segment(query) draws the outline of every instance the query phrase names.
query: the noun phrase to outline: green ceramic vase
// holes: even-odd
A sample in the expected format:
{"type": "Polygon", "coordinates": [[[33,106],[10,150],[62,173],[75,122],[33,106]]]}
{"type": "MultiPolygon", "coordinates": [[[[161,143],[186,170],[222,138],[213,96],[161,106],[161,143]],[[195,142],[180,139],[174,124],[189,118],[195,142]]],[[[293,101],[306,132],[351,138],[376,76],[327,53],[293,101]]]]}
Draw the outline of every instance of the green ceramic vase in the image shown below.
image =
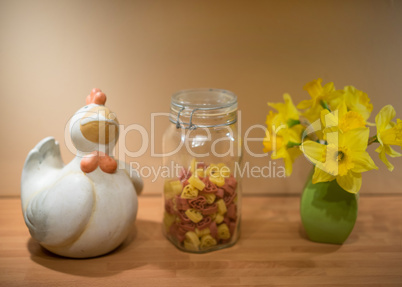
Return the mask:
{"type": "Polygon", "coordinates": [[[327,182],[312,184],[312,174],[311,174],[305,187],[301,199],[300,212],[303,225],[309,239],[316,242],[338,244],[343,244],[353,230],[357,218],[358,208],[358,195],[349,193],[340,187],[335,180],[327,182]]]}

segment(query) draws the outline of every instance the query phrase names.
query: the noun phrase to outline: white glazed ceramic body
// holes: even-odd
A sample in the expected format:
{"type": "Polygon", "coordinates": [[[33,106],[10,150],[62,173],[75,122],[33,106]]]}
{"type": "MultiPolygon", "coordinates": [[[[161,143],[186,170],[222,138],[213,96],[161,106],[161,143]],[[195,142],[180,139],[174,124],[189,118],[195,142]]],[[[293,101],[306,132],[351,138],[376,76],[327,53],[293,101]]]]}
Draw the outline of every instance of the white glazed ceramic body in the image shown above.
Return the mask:
{"type": "MultiPolygon", "coordinates": [[[[88,173],[82,172],[81,160],[92,151],[102,150],[108,152],[113,149],[117,138],[106,146],[96,145],[77,135],[79,131],[74,124],[78,114],[83,114],[80,109],[73,117],[70,128],[74,144],[77,148],[77,155],[69,164],[63,165],[58,144],[52,137],[45,138],[29,153],[23,169],[21,183],[21,192],[22,208],[25,221],[33,238],[37,240],[43,247],[57,254],[68,257],[82,258],[98,256],[110,252],[121,244],[127,236],[133,226],[137,212],[137,194],[142,190],[142,180],[135,174],[130,175],[124,163],[118,163],[117,169],[112,173],[104,172],[99,166],[93,171],[88,173]]],[[[86,109],[95,106],[91,103],[86,109]]]]}

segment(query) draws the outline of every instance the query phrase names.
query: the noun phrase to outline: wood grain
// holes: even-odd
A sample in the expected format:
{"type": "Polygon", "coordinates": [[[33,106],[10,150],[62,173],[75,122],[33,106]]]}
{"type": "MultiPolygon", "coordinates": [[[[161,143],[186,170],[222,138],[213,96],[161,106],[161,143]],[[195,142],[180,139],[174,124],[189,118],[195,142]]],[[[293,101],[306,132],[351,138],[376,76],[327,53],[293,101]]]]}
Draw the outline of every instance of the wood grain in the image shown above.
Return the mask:
{"type": "Polygon", "coordinates": [[[161,235],[162,202],[160,198],[155,196],[142,196],[140,200],[140,208],[134,230],[125,243],[112,253],[98,258],[79,260],[59,257],[44,250],[31,238],[23,221],[19,198],[0,198],[0,286],[100,286],[357,286],[402,286],[402,196],[364,196],[360,198],[359,218],[354,230],[347,242],[343,246],[314,243],[307,240],[301,226],[299,215],[299,197],[243,197],[242,235],[239,241],[234,247],[212,253],[200,255],[185,253],[178,250],[161,235]]]}

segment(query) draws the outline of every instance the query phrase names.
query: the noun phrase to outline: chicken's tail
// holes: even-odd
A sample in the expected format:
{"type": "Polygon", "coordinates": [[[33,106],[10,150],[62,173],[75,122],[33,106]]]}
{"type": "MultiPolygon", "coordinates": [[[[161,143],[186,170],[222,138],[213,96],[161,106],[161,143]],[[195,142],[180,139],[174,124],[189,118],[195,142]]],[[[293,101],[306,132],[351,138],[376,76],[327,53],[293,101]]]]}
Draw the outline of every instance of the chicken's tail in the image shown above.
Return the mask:
{"type": "Polygon", "coordinates": [[[64,164],[61,157],[59,145],[57,141],[52,137],[47,137],[39,142],[29,153],[27,157],[23,168],[21,180],[21,194],[22,206],[24,207],[26,202],[31,198],[34,193],[43,189],[48,182],[52,180],[52,178],[56,172],[63,168],[64,164]]]}

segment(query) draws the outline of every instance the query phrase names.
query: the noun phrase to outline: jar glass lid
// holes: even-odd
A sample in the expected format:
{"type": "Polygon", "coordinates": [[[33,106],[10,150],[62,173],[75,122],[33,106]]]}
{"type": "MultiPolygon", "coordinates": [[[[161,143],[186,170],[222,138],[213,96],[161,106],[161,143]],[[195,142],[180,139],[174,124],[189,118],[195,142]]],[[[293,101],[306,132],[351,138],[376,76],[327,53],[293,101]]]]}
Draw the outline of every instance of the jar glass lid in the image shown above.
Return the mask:
{"type": "Polygon", "coordinates": [[[174,94],[171,99],[171,103],[178,107],[195,108],[218,108],[229,107],[237,104],[237,96],[233,93],[229,91],[221,89],[191,89],[187,90],[180,91],[174,94]]]}
{"type": "Polygon", "coordinates": [[[236,113],[237,109],[237,96],[233,93],[229,91],[221,89],[193,89],[180,91],[172,95],[171,100],[171,110],[170,121],[174,123],[179,127],[194,129],[198,127],[213,127],[223,125],[229,125],[235,122],[237,119],[236,113]],[[210,124],[204,121],[215,117],[215,121],[220,121],[221,123],[210,124]]]}

